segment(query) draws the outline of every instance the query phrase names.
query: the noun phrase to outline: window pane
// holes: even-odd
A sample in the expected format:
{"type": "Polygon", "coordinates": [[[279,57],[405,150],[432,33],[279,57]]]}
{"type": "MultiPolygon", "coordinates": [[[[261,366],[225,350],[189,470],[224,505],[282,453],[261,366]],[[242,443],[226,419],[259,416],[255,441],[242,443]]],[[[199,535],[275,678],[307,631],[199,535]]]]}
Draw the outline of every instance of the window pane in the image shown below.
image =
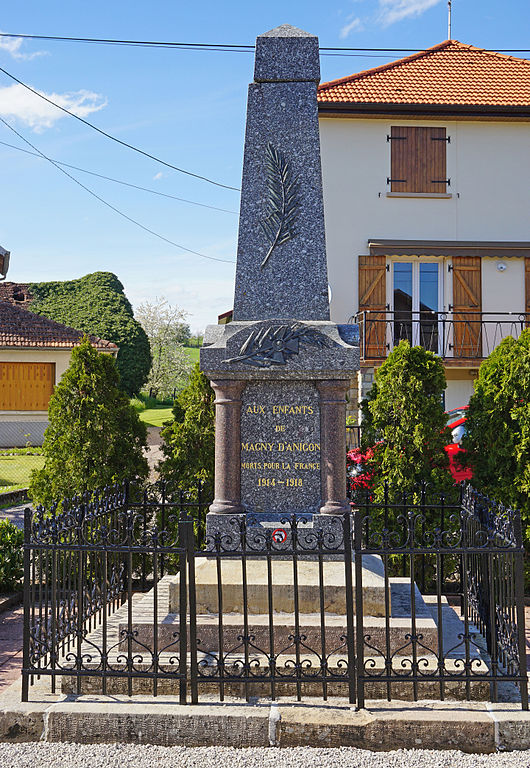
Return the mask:
{"type": "Polygon", "coordinates": [[[438,352],[438,318],[437,314],[438,306],[438,277],[439,273],[438,264],[434,263],[429,263],[425,264],[420,264],[420,294],[419,298],[420,314],[420,344],[428,350],[438,352]]]}
{"type": "Polygon", "coordinates": [[[426,264],[420,264],[420,311],[438,311],[438,264],[434,263],[428,263],[426,264]]]}
{"type": "Polygon", "coordinates": [[[398,262],[394,264],[394,284],[393,288],[394,308],[394,345],[397,345],[401,339],[408,339],[412,344],[412,284],[413,286],[412,273],[413,265],[410,263],[400,263],[398,262]]]}

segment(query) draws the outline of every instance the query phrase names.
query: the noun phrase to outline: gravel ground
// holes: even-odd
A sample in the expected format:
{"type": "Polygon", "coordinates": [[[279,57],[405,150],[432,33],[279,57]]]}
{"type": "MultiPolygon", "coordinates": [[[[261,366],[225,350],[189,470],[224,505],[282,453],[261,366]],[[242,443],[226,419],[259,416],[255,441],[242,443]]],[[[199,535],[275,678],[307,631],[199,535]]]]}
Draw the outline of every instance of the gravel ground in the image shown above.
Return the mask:
{"type": "Polygon", "coordinates": [[[238,749],[223,747],[206,747],[200,748],[145,746],[115,744],[109,745],[81,745],[58,743],[24,743],[20,744],[0,744],[0,766],[6,768],[93,768],[184,768],[295,768],[411,768],[529,768],[530,758],[527,752],[502,753],[493,755],[476,755],[453,751],[402,750],[378,753],[352,748],[323,749],[315,748],[291,748],[279,749],[256,748],[238,749]]]}

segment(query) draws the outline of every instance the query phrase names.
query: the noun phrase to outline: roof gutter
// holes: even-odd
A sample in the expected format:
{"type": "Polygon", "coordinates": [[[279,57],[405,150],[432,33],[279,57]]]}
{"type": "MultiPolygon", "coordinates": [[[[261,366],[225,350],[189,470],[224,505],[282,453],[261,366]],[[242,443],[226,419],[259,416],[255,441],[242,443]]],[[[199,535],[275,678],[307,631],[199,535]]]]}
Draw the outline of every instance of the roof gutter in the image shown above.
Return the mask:
{"type": "Polygon", "coordinates": [[[329,102],[319,101],[318,106],[319,115],[338,115],[375,113],[379,114],[400,115],[411,115],[415,117],[419,115],[456,115],[480,117],[517,117],[530,119],[530,106],[490,105],[458,105],[442,104],[370,102],[329,102]]]}

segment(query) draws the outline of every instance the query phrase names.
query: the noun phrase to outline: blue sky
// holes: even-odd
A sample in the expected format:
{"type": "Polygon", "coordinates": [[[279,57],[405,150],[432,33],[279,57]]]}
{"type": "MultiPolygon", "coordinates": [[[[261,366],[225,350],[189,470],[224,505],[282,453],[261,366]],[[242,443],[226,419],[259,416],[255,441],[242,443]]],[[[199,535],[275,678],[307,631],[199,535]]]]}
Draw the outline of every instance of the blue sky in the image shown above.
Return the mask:
{"type": "MultiPolygon", "coordinates": [[[[188,51],[4,39],[0,41],[0,67],[110,133],[176,165],[234,187],[240,187],[245,119],[247,83],[253,78],[252,53],[188,51]]],[[[234,265],[189,255],[145,232],[118,216],[45,161],[0,145],[1,189],[0,245],[13,252],[8,279],[21,281],[71,279],[96,270],[110,270],[119,276],[133,305],[162,295],[188,312],[192,329],[201,330],[232,305],[234,265]]],[[[445,0],[343,0],[252,3],[204,1],[200,4],[153,0],[149,3],[93,0],[89,3],[28,0],[3,7],[1,31],[10,33],[216,43],[254,44],[256,35],[282,23],[291,23],[319,36],[321,46],[426,48],[447,38],[447,4],[445,0]]],[[[0,116],[40,150],[56,160],[179,197],[238,212],[239,194],[182,175],[117,145],[40,100],[0,73],[0,116]]],[[[235,261],[238,215],[203,208],[120,186],[70,169],[66,169],[109,203],[168,239],[214,258],[235,261]]],[[[453,38],[490,49],[529,48],[530,12],[527,0],[453,0],[453,38]]],[[[391,61],[399,56],[322,56],[321,63],[323,81],[391,61]]],[[[0,141],[29,149],[21,140],[0,122],[0,141]]]]}

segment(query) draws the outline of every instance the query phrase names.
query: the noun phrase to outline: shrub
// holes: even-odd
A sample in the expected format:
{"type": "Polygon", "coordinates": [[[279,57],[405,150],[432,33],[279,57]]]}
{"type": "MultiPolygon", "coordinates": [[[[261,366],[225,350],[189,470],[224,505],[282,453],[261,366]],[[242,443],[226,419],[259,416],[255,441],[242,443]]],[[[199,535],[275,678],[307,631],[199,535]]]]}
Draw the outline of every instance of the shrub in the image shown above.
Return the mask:
{"type": "Polygon", "coordinates": [[[371,456],[370,465],[373,478],[374,499],[381,499],[386,481],[395,497],[404,493],[415,494],[420,484],[426,483],[431,493],[437,494],[449,491],[454,484],[449,469],[449,460],[444,448],[451,440],[442,403],[442,394],[447,384],[442,361],[435,354],[420,347],[411,347],[408,341],[404,340],[391,353],[387,359],[376,372],[374,385],[363,402],[363,426],[362,439],[363,449],[381,443],[371,456]]]}
{"type": "Polygon", "coordinates": [[[213,498],[214,468],[215,411],[214,401],[215,395],[207,379],[196,364],[186,387],[178,395],[173,408],[173,419],[161,432],[164,442],[162,447],[166,458],[159,465],[161,475],[172,484],[187,490],[193,491],[199,481],[203,483],[205,500],[213,498]]]}
{"type": "Polygon", "coordinates": [[[119,377],[114,360],[110,355],[96,352],[86,337],[80,346],[73,351],[70,366],[55,389],[49,403],[49,425],[45,433],[43,448],[45,463],[43,468],[32,473],[29,490],[33,501],[49,508],[53,502],[130,478],[146,479],[148,472],[148,466],[143,450],[146,445],[146,428],[129,402],[128,398],[118,387],[119,377]]]}
{"type": "Polygon", "coordinates": [[[75,280],[56,282],[34,283],[28,287],[33,298],[28,307],[31,311],[89,334],[93,334],[116,344],[119,348],[117,364],[121,379],[121,387],[130,394],[136,394],[146,381],[151,365],[150,345],[146,334],[139,322],[134,319],[133,310],[124,292],[123,286],[114,274],[107,272],[96,272],[75,280]]]}
{"type": "Polygon", "coordinates": [[[372,489],[374,482],[373,460],[375,451],[380,444],[373,447],[368,447],[365,451],[361,448],[355,448],[347,452],[347,480],[350,492],[355,493],[361,491],[366,491],[372,489]]]}
{"type": "Polygon", "coordinates": [[[11,521],[5,520],[0,520],[0,592],[6,592],[13,591],[23,576],[23,548],[24,536],[23,531],[19,530],[11,521]]]}
{"type": "Polygon", "coordinates": [[[470,400],[467,423],[467,434],[464,438],[463,445],[467,452],[467,463],[472,467],[474,474],[473,482],[479,490],[503,503],[520,509],[527,549],[530,549],[530,329],[522,332],[518,340],[508,337],[493,351],[480,367],[474,393],[470,400]]]}

